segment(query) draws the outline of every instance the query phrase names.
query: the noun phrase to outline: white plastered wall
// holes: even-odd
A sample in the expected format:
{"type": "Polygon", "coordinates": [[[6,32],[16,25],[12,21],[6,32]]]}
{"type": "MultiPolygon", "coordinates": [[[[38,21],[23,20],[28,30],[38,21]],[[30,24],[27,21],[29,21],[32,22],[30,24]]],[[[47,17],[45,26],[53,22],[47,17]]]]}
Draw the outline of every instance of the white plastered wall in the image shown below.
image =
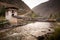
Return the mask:
{"type": "Polygon", "coordinates": [[[17,11],[13,9],[9,9],[7,12],[6,10],[5,17],[11,24],[17,24],[17,18],[15,18],[11,15],[14,14],[14,16],[17,16],[17,11]],[[12,13],[12,10],[14,10],[14,13],[12,13]]]}

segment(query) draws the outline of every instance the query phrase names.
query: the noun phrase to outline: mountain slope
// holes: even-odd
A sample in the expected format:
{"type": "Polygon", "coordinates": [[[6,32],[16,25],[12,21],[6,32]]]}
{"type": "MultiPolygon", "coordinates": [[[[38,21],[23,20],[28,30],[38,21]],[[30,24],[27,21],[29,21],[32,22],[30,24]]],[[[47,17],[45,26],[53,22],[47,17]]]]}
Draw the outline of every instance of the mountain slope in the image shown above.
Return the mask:
{"type": "MultiPolygon", "coordinates": [[[[39,5],[32,9],[34,12],[43,17],[44,17],[48,18],[51,14],[55,14],[56,16],[56,14],[60,14],[60,0],[50,0],[50,1],[43,3],[39,5]]],[[[60,15],[59,15],[59,16],[60,16],[60,15]]]]}
{"type": "Polygon", "coordinates": [[[30,9],[25,3],[20,0],[0,0],[0,2],[10,4],[18,6],[20,10],[19,9],[19,13],[25,13],[29,11],[30,11],[30,9]]]}

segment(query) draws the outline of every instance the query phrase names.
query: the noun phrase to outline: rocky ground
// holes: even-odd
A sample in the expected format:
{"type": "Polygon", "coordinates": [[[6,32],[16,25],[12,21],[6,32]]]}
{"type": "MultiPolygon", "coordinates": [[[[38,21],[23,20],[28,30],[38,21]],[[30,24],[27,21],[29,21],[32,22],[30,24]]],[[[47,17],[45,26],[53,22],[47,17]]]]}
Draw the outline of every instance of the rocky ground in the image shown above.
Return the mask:
{"type": "Polygon", "coordinates": [[[42,40],[42,38],[44,38],[44,37],[42,37],[43,36],[46,35],[47,33],[51,33],[55,30],[52,29],[52,24],[48,22],[34,22],[34,23],[31,23],[23,26],[19,26],[20,27],[10,28],[10,29],[5,29],[0,31],[0,40],[40,40],[38,39],[39,36],[41,39],[42,40]],[[41,37],[40,36],[41,36],[41,37]],[[42,38],[41,37],[42,37],[42,38]]]}

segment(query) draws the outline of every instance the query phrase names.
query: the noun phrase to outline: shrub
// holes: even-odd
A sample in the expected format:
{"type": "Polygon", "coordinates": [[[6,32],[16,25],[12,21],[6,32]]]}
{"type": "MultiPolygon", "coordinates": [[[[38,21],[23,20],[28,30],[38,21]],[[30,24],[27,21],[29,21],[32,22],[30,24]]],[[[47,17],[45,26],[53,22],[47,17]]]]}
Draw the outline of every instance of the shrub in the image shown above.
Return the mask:
{"type": "Polygon", "coordinates": [[[5,7],[6,6],[1,6],[0,9],[0,16],[5,16],[5,10],[6,12],[5,7]]]}
{"type": "Polygon", "coordinates": [[[60,40],[60,27],[56,26],[58,27],[54,28],[55,30],[55,32],[47,38],[49,39],[47,40],[60,40]]]}

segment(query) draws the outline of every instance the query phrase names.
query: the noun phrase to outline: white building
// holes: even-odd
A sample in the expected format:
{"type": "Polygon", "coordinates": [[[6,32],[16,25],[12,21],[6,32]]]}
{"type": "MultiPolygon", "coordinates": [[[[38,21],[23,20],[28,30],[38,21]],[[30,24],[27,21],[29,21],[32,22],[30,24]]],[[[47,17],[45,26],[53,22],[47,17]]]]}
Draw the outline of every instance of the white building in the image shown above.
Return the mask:
{"type": "Polygon", "coordinates": [[[12,16],[17,16],[17,12],[18,8],[14,7],[6,7],[5,18],[12,24],[17,24],[17,18],[15,18],[12,16]]]}

